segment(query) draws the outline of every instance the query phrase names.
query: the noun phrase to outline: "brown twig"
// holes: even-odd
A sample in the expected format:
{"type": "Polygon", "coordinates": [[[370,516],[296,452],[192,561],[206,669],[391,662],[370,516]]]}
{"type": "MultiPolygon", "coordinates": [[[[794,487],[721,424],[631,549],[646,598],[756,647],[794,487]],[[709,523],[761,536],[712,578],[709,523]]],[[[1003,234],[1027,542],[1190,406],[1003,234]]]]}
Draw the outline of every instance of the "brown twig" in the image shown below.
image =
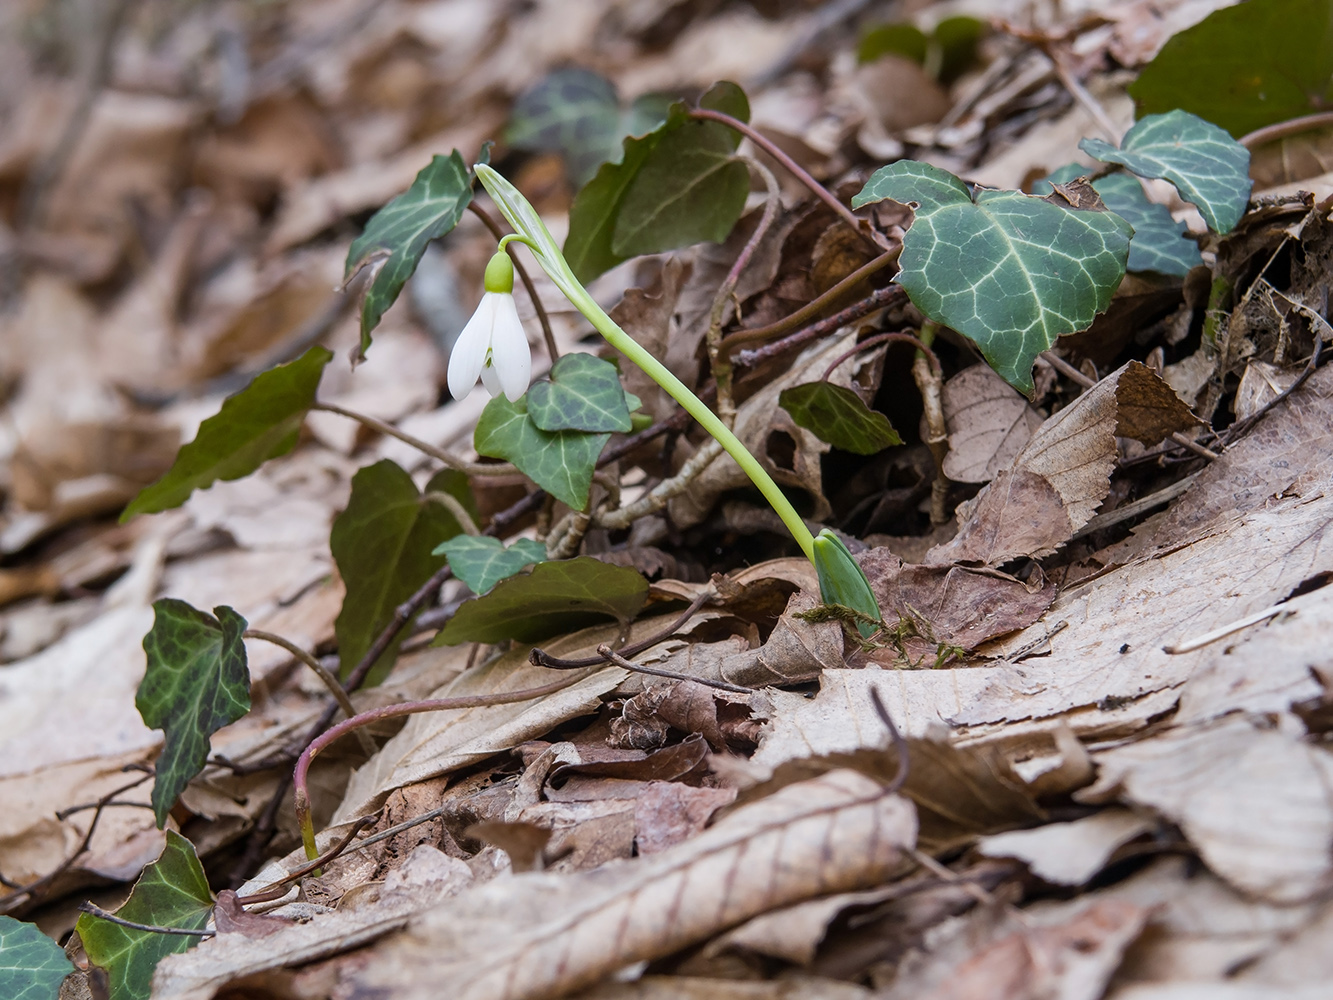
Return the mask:
{"type": "Polygon", "coordinates": [[[78,847],[50,873],[25,886],[20,887],[0,898],[0,914],[16,908],[18,899],[25,898],[31,901],[36,900],[40,891],[46,888],[71,867],[80,856],[87,851],[103,811],[121,794],[134,788],[153,777],[154,770],[143,765],[131,765],[121,770],[140,770],[144,772],[134,781],[113,790],[98,800],[91,822],[78,847]]]}
{"type": "Polygon", "coordinates": [[[695,108],[689,112],[691,118],[718,122],[742,134],[779,163],[863,237],[873,243],[873,239],[863,227],[863,221],[778,146],[751,126],[733,117],[711,109],[695,108]]]}
{"type": "Polygon", "coordinates": [[[734,360],[738,367],[753,367],[763,361],[830,334],[854,321],[897,302],[906,297],[906,292],[897,284],[881,289],[877,289],[864,299],[789,336],[766,345],[761,348],[741,351],[734,360]]]}
{"type": "Polygon", "coordinates": [[[888,730],[897,755],[898,768],[893,780],[885,787],[885,794],[893,794],[901,790],[909,775],[909,762],[908,743],[896,725],[884,704],[877,688],[871,685],[868,690],[872,704],[877,714],[888,730]]]}
{"type": "Polygon", "coordinates": [[[142,931],[162,934],[203,938],[213,937],[218,932],[205,929],[194,930],[138,923],[121,918],[106,911],[89,901],[85,901],[77,907],[81,912],[126,928],[142,931]]]}
{"type": "Polygon", "coordinates": [[[883,343],[892,342],[902,342],[912,344],[927,357],[936,376],[942,375],[942,368],[938,358],[930,347],[914,335],[898,332],[889,332],[874,335],[860,342],[851,349],[845,352],[828,365],[820,380],[827,381],[840,364],[868,349],[883,343]]]}
{"type": "Polygon", "coordinates": [[[470,475],[493,476],[516,476],[522,474],[510,463],[484,463],[467,461],[401,430],[391,424],[366,414],[344,408],[332,403],[317,401],[309,408],[314,411],[330,412],[356,421],[370,429],[403,442],[450,468],[470,475]]]}
{"type": "Polygon", "coordinates": [[[796,328],[842,298],[852,289],[874,274],[898,260],[899,252],[891,251],[879,255],[845,277],[829,289],[786,317],[767,325],[735,331],[723,339],[723,348],[729,354],[741,345],[764,340],[796,328]]]}
{"type": "MultiPolygon", "coordinates": [[[[623,655],[632,656],[667,639],[686,624],[712,595],[708,589],[700,593],[679,616],[663,629],[643,639],[622,647],[620,651],[623,655]]],[[[529,660],[532,665],[554,669],[575,669],[598,665],[605,659],[602,655],[582,658],[564,659],[552,656],[538,647],[533,647],[529,655],[529,660]]]]}
{"type": "Polygon", "coordinates": [[[1333,111],[1324,111],[1291,119],[1258,129],[1247,134],[1238,140],[1239,144],[1251,150],[1264,144],[1312,129],[1323,127],[1333,124],[1333,111]]]}
{"type": "Polygon", "coordinates": [[[605,644],[598,645],[598,651],[606,661],[629,671],[680,681],[689,681],[722,690],[744,694],[754,694],[756,689],[698,676],[693,676],[675,671],[642,665],[629,660],[605,644]]]}
{"type": "Polygon", "coordinates": [[[1304,368],[1291,385],[1276,396],[1255,413],[1227,428],[1223,441],[1224,447],[1251,428],[1274,408],[1285,400],[1301,386],[1317,368],[1320,360],[1323,344],[1322,338],[1316,335],[1312,355],[1304,368]]]}
{"type": "MultiPolygon", "coordinates": [[[[548,356],[552,364],[560,357],[547,313],[534,285],[521,261],[511,252],[510,257],[515,269],[529,296],[541,326],[548,356]]],[[[467,207],[487,226],[498,242],[505,234],[494,218],[477,204],[474,198],[467,207]]]]}
{"type": "Polygon", "coordinates": [[[353,846],[359,849],[371,843],[373,838],[353,845],[353,840],[357,834],[374,820],[373,815],[357,819],[342,839],[325,853],[301,866],[254,894],[238,897],[237,902],[242,905],[248,905],[280,899],[290,891],[289,884],[333,861],[353,846]]]}

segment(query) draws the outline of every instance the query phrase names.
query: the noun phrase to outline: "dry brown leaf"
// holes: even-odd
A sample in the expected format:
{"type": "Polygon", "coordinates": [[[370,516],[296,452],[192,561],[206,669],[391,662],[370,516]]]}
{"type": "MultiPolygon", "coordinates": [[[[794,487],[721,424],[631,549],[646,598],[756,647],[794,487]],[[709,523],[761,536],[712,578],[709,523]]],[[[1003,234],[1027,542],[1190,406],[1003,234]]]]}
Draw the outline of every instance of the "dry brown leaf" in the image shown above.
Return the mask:
{"type": "Polygon", "coordinates": [[[1008,468],[1043,422],[1043,418],[1021,394],[996,374],[988,364],[981,363],[966,369],[944,382],[942,401],[949,437],[949,451],[944,463],[944,474],[957,482],[977,483],[990,481],[1000,470],[1008,468]]]}
{"type": "Polygon", "coordinates": [[[700,835],[652,857],[575,876],[524,875],[493,882],[423,916],[388,946],[378,949],[357,981],[361,990],[387,990],[400,1000],[437,997],[440,982],[448,982],[454,998],[551,998],[592,984],[632,962],[666,956],[763,911],[818,894],[876,883],[892,872],[916,837],[913,809],[904,800],[884,795],[879,783],[853,772],[837,771],[789,787],[734,813],[700,835]]]}
{"type": "Polygon", "coordinates": [[[1103,379],[1074,402],[1045,421],[1013,459],[973,501],[959,509],[960,530],[953,540],[926,553],[926,564],[937,566],[963,561],[997,565],[1017,556],[1047,556],[1089,521],[1109,491],[1109,477],[1117,457],[1115,436],[1127,436],[1151,445],[1174,431],[1194,426],[1197,421],[1168,385],[1147,366],[1133,361],[1103,379]]]}
{"type": "Polygon", "coordinates": [[[1212,723],[1179,729],[1095,755],[1099,771],[1097,783],[1077,796],[1093,803],[1115,799],[1154,810],[1177,823],[1213,871],[1247,893],[1280,903],[1302,902],[1324,892],[1333,881],[1333,794],[1333,754],[1286,732],[1259,728],[1245,716],[1230,716],[1212,723]]]}
{"type": "Polygon", "coordinates": [[[640,791],[634,806],[635,844],[640,856],[657,854],[702,831],[716,810],[731,803],[736,797],[736,789],[695,787],[678,782],[653,781],[640,791]]]}
{"type": "MultiPolygon", "coordinates": [[[[698,343],[686,345],[686,338],[672,335],[679,332],[676,326],[677,301],[692,272],[692,265],[681,256],[673,256],[666,260],[655,283],[650,288],[630,288],[609,314],[631,337],[689,385],[697,376],[698,364],[694,350],[698,343]]],[[[675,410],[675,403],[660,386],[636,365],[626,365],[622,371],[622,379],[627,390],[639,396],[643,400],[644,411],[658,420],[666,419],[675,410]]]]}
{"type": "MultiPolygon", "coordinates": [[[[970,724],[1053,716],[1090,704],[1112,707],[1181,685],[1198,665],[1216,655],[1209,649],[1172,656],[1160,647],[1194,637],[1276,603],[1307,579],[1333,570],[1333,548],[1327,540],[1333,517],[1333,371],[1319,371],[1288,405],[1278,409],[1201,473],[1188,492],[1135,542],[1134,561],[1067,588],[1036,625],[983,649],[988,655],[1004,655],[1049,637],[1051,653],[997,674],[992,685],[957,714],[955,722],[970,724]],[[1050,627],[1062,621],[1069,626],[1053,637],[1050,627]]],[[[1143,718],[1164,707],[1142,701],[1143,718]]]]}
{"type": "Polygon", "coordinates": [[[633,982],[607,983],[578,995],[584,1000],[867,1000],[874,995],[864,987],[833,979],[786,977],[779,980],[755,981],[687,976],[647,976],[633,982]]]}
{"type": "Polygon", "coordinates": [[[984,856],[1017,858],[1025,862],[1033,874],[1051,883],[1074,886],[1083,885],[1100,871],[1119,847],[1154,828],[1152,821],[1125,810],[1108,809],[1085,818],[1066,823],[1052,823],[1029,830],[1005,832],[981,838],[975,849],[984,856]]]}

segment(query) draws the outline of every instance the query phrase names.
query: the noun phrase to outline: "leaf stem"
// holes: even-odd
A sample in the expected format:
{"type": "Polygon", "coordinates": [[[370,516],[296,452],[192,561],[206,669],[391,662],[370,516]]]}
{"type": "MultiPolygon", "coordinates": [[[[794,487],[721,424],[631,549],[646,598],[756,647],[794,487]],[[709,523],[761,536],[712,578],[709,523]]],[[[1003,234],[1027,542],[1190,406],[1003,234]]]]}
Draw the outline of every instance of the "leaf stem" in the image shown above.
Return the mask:
{"type": "Polygon", "coordinates": [[[874,335],[859,343],[835,359],[829,364],[821,377],[821,381],[828,381],[837,367],[849,359],[872,347],[889,342],[904,342],[914,345],[930,362],[933,370],[938,377],[942,371],[937,355],[923,341],[910,334],[899,332],[888,332],[874,335]]]}
{"type": "Polygon", "coordinates": [[[870,236],[862,227],[863,223],[854,213],[779,147],[752,126],[724,113],[704,108],[690,109],[689,116],[696,119],[716,121],[731,128],[743,135],[778,162],[853,228],[858,233],[870,241],[870,236]]]}
{"type": "MultiPolygon", "coordinates": [[[[282,648],[313,671],[322,682],[348,718],[356,716],[356,710],[342,685],[333,674],[310,653],[278,634],[256,629],[248,629],[243,632],[242,637],[264,641],[282,648]]],[[[359,733],[362,748],[368,754],[373,754],[379,750],[367,734],[359,733]]]]}
{"type": "MultiPolygon", "coordinates": [[[[547,313],[534,285],[522,263],[511,255],[514,267],[529,296],[541,326],[548,356],[552,364],[560,357],[547,313]]],[[[469,202],[468,207],[487,227],[498,241],[502,239],[505,234],[493,217],[478,205],[475,198],[469,202]]]]}
{"type": "Polygon", "coordinates": [[[307,784],[308,768],[319,753],[342,736],[361,727],[385,720],[425,712],[494,706],[529,700],[555,693],[584,679],[589,674],[583,673],[564,677],[547,685],[515,691],[416,701],[383,706],[357,715],[327,729],[308,744],[296,762],[293,774],[296,811],[307,856],[312,861],[319,857],[314,835],[307,784]]]}
{"type": "Polygon", "coordinates": [[[729,355],[736,347],[756,341],[761,341],[796,328],[840,299],[856,286],[875,273],[898,260],[899,252],[892,251],[878,256],[848,275],[826,291],[801,308],[777,321],[763,326],[738,330],[724,338],[723,346],[729,355]]]}
{"type": "Polygon", "coordinates": [[[470,475],[495,476],[522,475],[515,467],[508,463],[483,463],[466,461],[374,417],[327,402],[315,401],[310,410],[334,413],[356,421],[370,429],[403,442],[440,462],[447,467],[470,475]]]}
{"type": "Polygon", "coordinates": [[[874,291],[871,295],[850,306],[791,335],[756,349],[748,349],[740,352],[736,359],[737,366],[752,367],[763,361],[825,336],[860,318],[905,298],[906,294],[900,285],[895,284],[874,291]]]}

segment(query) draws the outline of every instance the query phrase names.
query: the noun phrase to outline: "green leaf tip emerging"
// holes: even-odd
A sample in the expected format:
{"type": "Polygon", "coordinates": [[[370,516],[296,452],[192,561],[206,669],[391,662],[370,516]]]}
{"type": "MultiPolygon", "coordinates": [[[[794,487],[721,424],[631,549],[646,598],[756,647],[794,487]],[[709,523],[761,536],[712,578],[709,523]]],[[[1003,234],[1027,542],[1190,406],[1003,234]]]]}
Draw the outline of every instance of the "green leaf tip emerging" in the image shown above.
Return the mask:
{"type": "Polygon", "coordinates": [[[0,995],[7,1000],[54,1000],[59,994],[62,981],[73,969],[62,948],[36,926],[7,916],[0,916],[0,995]]]}
{"type": "Polygon", "coordinates": [[[165,598],[154,602],[154,625],[143,641],[148,667],[136,694],[136,706],[146,726],[164,731],[164,748],[158,760],[151,799],[158,827],[163,827],[169,814],[187,783],[205,767],[211,734],[244,716],[250,709],[249,674],[242,635],[247,621],[227,606],[217,607],[213,617],[180,600],[165,598]]]}
{"type": "Polygon", "coordinates": [[[417,175],[408,191],[391,200],[371,218],[362,234],[350,245],[344,274],[348,280],[363,267],[372,267],[374,271],[362,303],[360,353],[363,357],[371,343],[371,334],[417,267],[429,243],[452,230],[472,199],[472,176],[459,152],[455,150],[448,156],[436,155],[417,175]]]}
{"type": "Polygon", "coordinates": [[[226,399],[217,414],[203,421],[194,439],[181,448],[171,468],[156,482],[142,489],[121,514],[122,523],[138,514],[153,513],[181,506],[196,489],[204,489],[218,481],[236,480],[251,474],[268,460],[285,454],[295,447],[303,421],[314,400],[322,372],[334,355],[322,346],[311,347],[301,358],[258,375],[246,388],[226,399]]]}
{"type": "Polygon", "coordinates": [[[1037,355],[1051,346],[1059,335],[1084,331],[1107,306],[1124,276],[1132,227],[1110,211],[1075,210],[1015,191],[979,190],[974,201],[962,180],[939,168],[911,161],[900,161],[876,171],[852,203],[855,209],[884,198],[915,206],[914,221],[904,237],[898,281],[924,315],[973,339],[993,368],[1012,385],[1029,395],[1033,388],[1031,369],[1037,355]]]}
{"type": "MultiPolygon", "coordinates": [[[[839,537],[825,527],[815,538],[813,562],[817,571],[823,603],[848,607],[877,621],[882,621],[882,613],[864,572],[839,537]]],[[[876,631],[876,626],[866,622],[858,622],[857,627],[863,637],[868,637],[876,631]]]]}
{"type": "MultiPolygon", "coordinates": [[[[189,930],[204,930],[214,905],[206,877],[192,844],[178,833],[167,830],[165,847],[159,859],[145,868],[127,900],[114,915],[130,922],[189,930]]],[[[108,973],[109,1000],[149,1000],[154,969],[164,957],[191,949],[201,938],[133,929],[84,913],[75,926],[90,961],[108,973]]]]}

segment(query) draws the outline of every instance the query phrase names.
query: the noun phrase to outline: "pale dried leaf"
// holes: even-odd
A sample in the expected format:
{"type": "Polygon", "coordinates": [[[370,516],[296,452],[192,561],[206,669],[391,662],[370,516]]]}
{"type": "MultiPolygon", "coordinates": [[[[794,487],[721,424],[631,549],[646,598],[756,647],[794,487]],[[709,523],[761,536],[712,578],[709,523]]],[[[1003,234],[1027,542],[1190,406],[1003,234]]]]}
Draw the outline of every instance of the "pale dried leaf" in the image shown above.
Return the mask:
{"type": "Polygon", "coordinates": [[[977,483],[989,481],[1001,470],[1009,466],[1043,422],[1043,418],[1021,394],[996,374],[989,365],[982,363],[968,368],[947,380],[942,389],[942,401],[949,438],[949,451],[944,463],[944,474],[957,482],[977,483]]]}
{"type": "Polygon", "coordinates": [[[902,861],[902,851],[915,841],[915,819],[911,807],[901,799],[884,795],[880,784],[854,772],[838,771],[788,788],[732,814],[704,833],[651,858],[569,877],[525,875],[488,884],[416,920],[408,933],[374,955],[358,981],[363,990],[385,989],[401,1000],[437,997],[440,982],[448,982],[454,998],[552,998],[593,983],[628,964],[671,954],[763,911],[814,895],[872,883],[887,876],[902,861]]]}
{"type": "Polygon", "coordinates": [[[1024,860],[1033,874],[1051,883],[1074,886],[1083,885],[1101,870],[1120,846],[1153,829],[1154,823],[1126,810],[1108,809],[1086,818],[1066,823],[1053,823],[1029,830],[1000,833],[981,838],[975,849],[984,856],[999,858],[1008,857],[1024,860]]]}

